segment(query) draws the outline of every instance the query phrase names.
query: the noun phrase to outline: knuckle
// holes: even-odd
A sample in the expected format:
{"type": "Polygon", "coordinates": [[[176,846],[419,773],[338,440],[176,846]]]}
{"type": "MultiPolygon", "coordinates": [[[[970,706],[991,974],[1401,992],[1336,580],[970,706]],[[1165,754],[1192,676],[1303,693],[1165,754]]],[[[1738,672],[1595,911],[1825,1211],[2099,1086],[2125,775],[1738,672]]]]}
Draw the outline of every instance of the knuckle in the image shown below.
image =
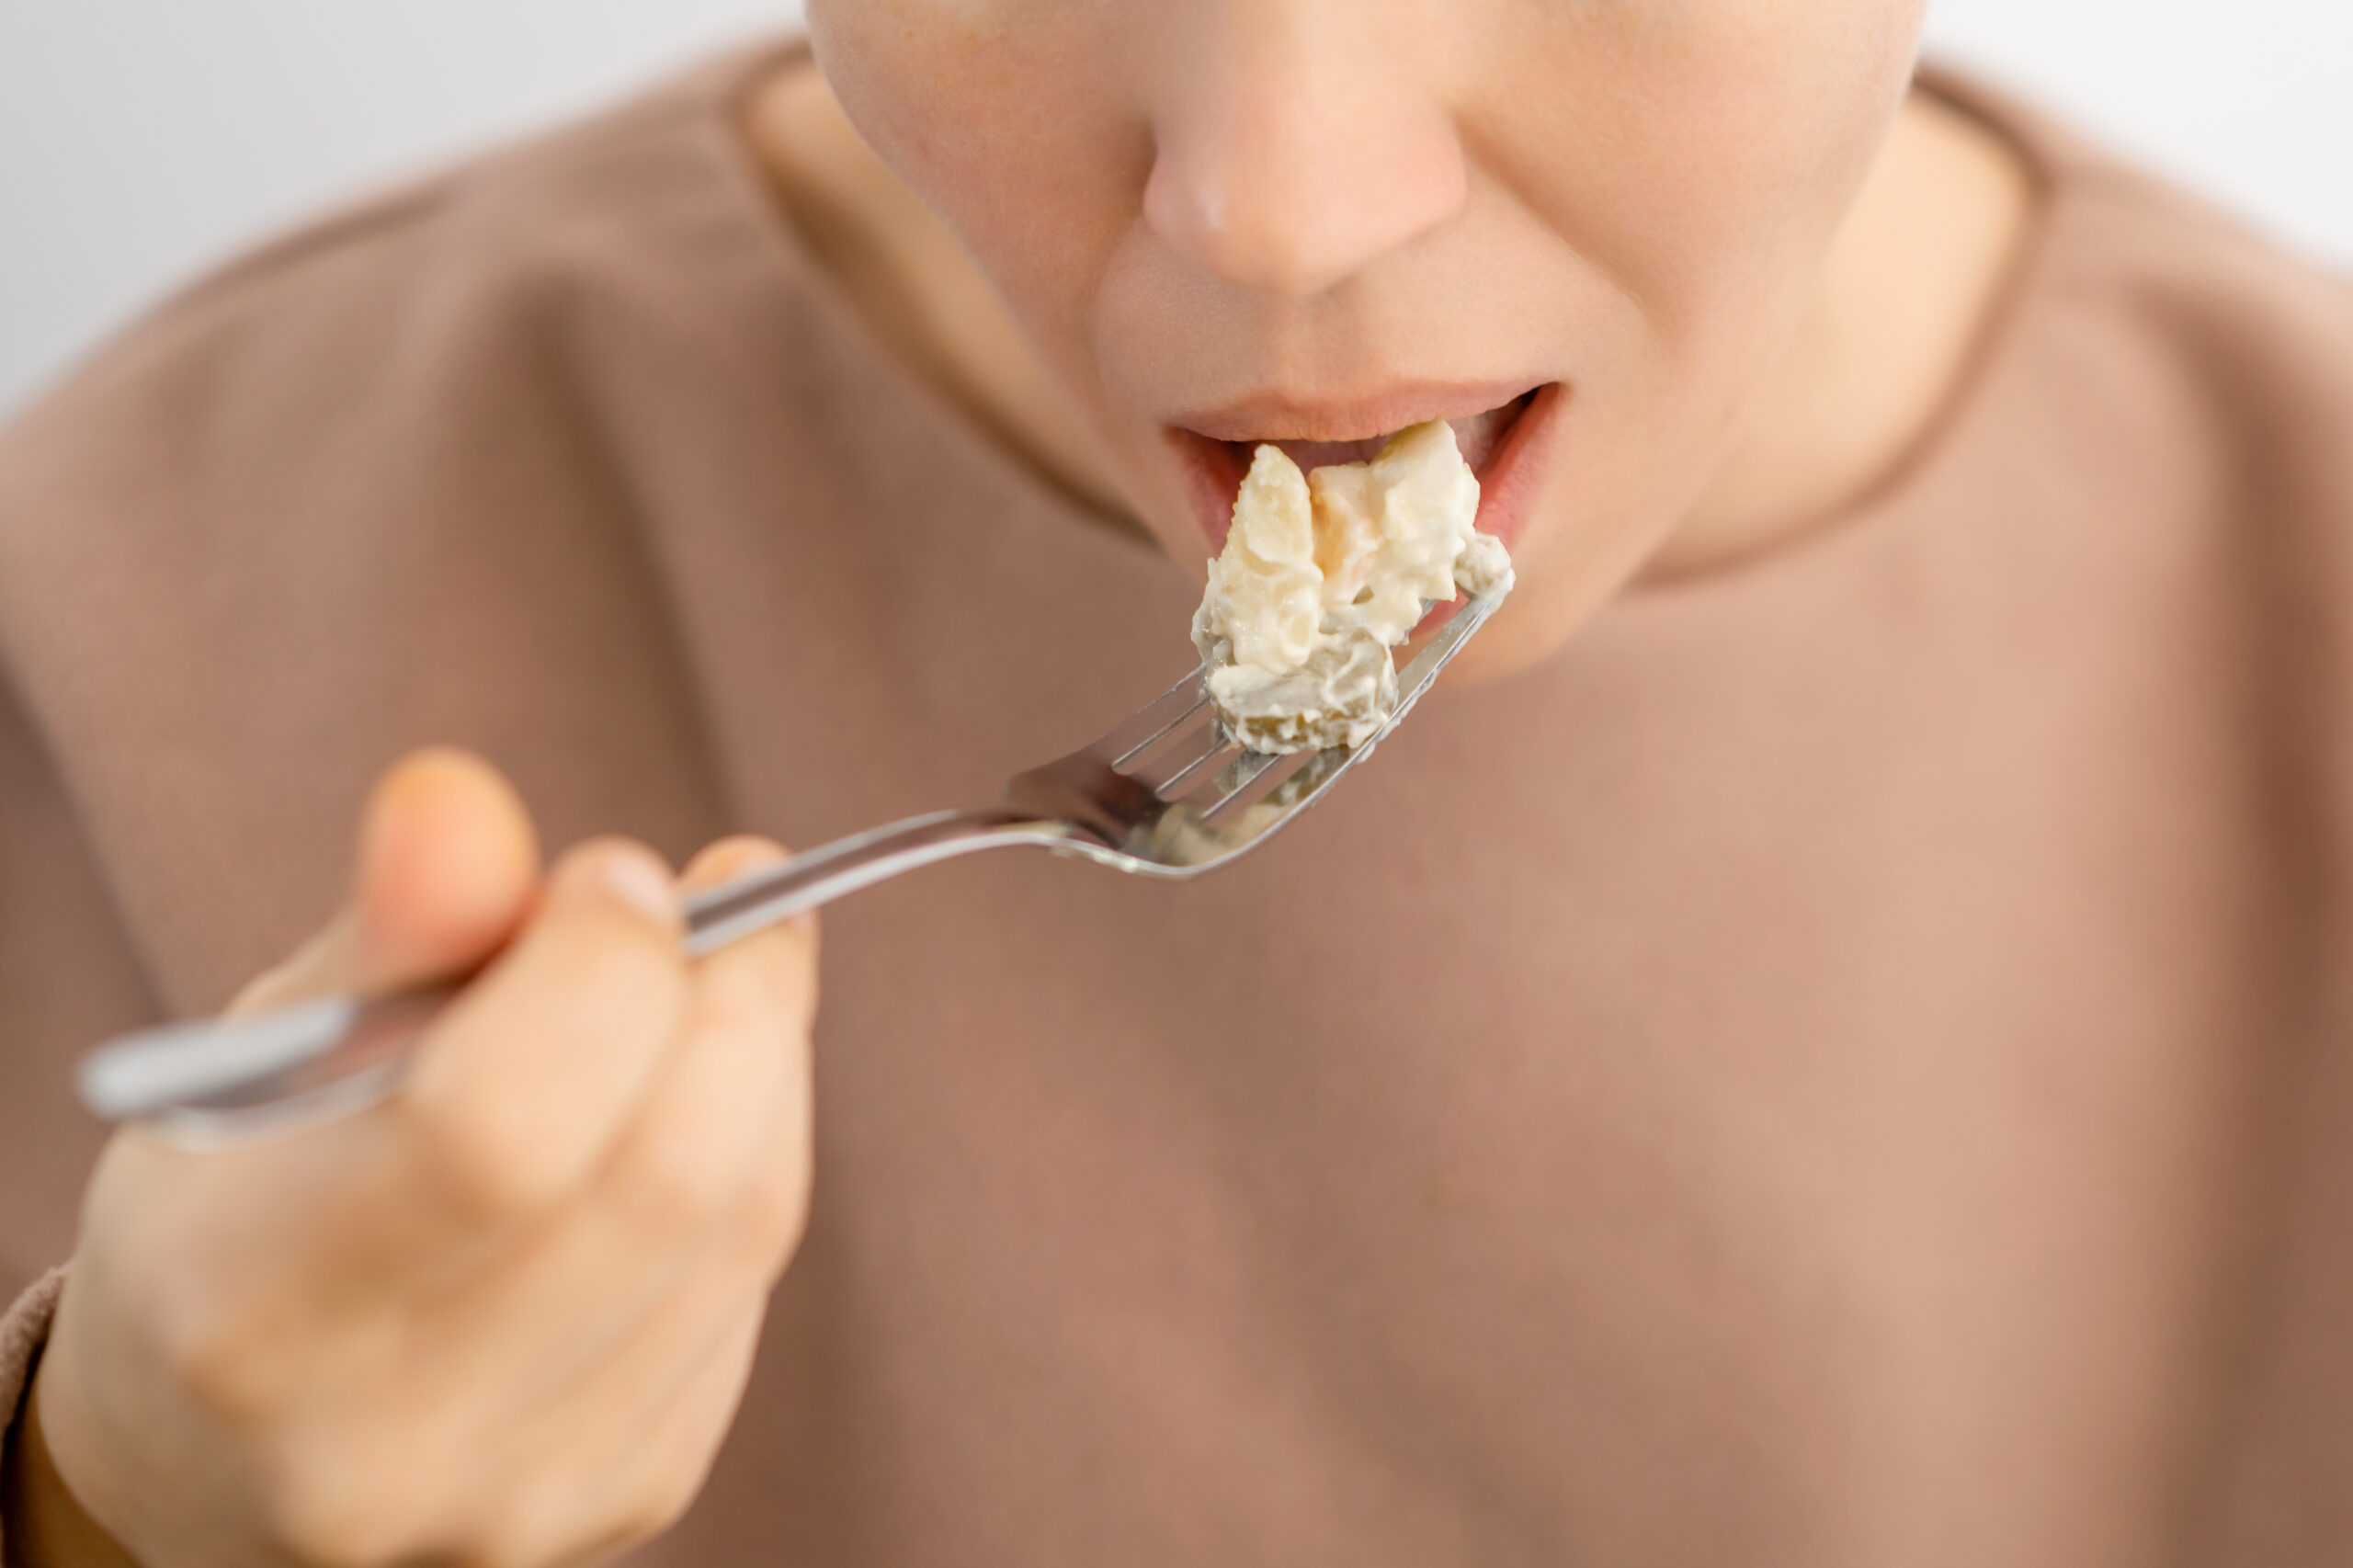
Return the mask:
{"type": "Polygon", "coordinates": [[[578,947],[586,961],[582,971],[585,980],[620,989],[625,987],[662,988],[677,983],[684,968],[676,937],[633,911],[625,911],[612,903],[601,902],[586,910],[575,905],[564,912],[564,917],[549,916],[566,942],[578,947]]]}
{"type": "Polygon", "coordinates": [[[449,1568],[545,1568],[546,1563],[554,1560],[551,1553],[543,1555],[529,1539],[512,1529],[500,1528],[475,1540],[472,1540],[442,1555],[449,1568]]]}
{"type": "Polygon", "coordinates": [[[806,1035],[813,1017],[816,979],[811,952],[798,933],[786,929],[759,934],[705,967],[695,995],[693,1017],[696,1028],[744,1033],[782,1049],[790,1049],[806,1035]]]}
{"type": "Polygon", "coordinates": [[[688,1465],[666,1464],[634,1506],[620,1521],[618,1533],[626,1538],[626,1544],[637,1544],[665,1533],[681,1520],[699,1496],[702,1476],[688,1465]]]}
{"type": "Polygon", "coordinates": [[[642,1228],[662,1235],[706,1231],[725,1213],[739,1178],[722,1152],[687,1128],[665,1128],[642,1138],[624,1166],[619,1186],[620,1199],[642,1228]]]}
{"type": "Polygon", "coordinates": [[[677,946],[615,916],[536,928],[506,972],[485,979],[491,990],[438,1037],[393,1098],[392,1116],[432,1188],[460,1217],[503,1222],[541,1212],[584,1187],[602,1155],[620,1096],[642,1079],[676,1032],[685,1002],[688,970],[677,946]]]}
{"type": "Polygon", "coordinates": [[[773,1160],[740,1199],[737,1213],[737,1232],[745,1263],[768,1281],[780,1275],[804,1238],[812,1211],[813,1176],[804,1156],[773,1160]]]}
{"type": "Polygon", "coordinates": [[[216,1421],[246,1426],[261,1420],[274,1404],[278,1379],[271,1349],[254,1330],[244,1302],[215,1287],[190,1283],[157,1294],[146,1303],[147,1333],[159,1357],[184,1397],[216,1421]]]}
{"type": "Polygon", "coordinates": [[[812,980],[806,955],[796,947],[762,937],[737,961],[710,969],[696,998],[696,1028],[786,1040],[805,1027],[812,980]]]}
{"type": "Polygon", "coordinates": [[[777,940],[761,957],[760,968],[774,1004],[798,1028],[806,1028],[814,1016],[818,986],[813,930],[787,928],[775,934],[777,940]]]}
{"type": "Polygon", "coordinates": [[[567,852],[550,877],[550,892],[527,927],[522,946],[527,952],[558,949],[576,984],[638,984],[668,977],[673,983],[684,968],[676,932],[654,919],[608,878],[594,878],[578,869],[585,863],[608,863],[617,858],[659,862],[652,851],[620,839],[592,840],[567,852]]]}
{"type": "Polygon", "coordinates": [[[786,849],[773,840],[758,835],[742,834],[715,840],[695,855],[681,878],[688,886],[699,889],[722,882],[788,858],[786,849]]]}
{"type": "Polygon", "coordinates": [[[352,950],[358,930],[358,911],[347,906],[282,960],[253,978],[222,1010],[225,1017],[240,1017],[289,1004],[340,988],[350,983],[352,950]]]}
{"type": "Polygon", "coordinates": [[[396,1098],[401,1120],[424,1172],[442,1201],[466,1218],[491,1222],[508,1221],[541,1212],[562,1201],[579,1181],[581,1160],[570,1139],[552,1124],[558,1113],[545,1104],[519,1096],[454,1093],[427,1082],[396,1098]]]}
{"type": "Polygon", "coordinates": [[[568,1471],[551,1471],[517,1483],[493,1516],[476,1531],[460,1556],[467,1568],[546,1568],[550,1563],[589,1561],[604,1553],[583,1550],[591,1543],[611,1539],[602,1518],[611,1506],[588,1494],[568,1471]]]}
{"type": "Polygon", "coordinates": [[[548,1010],[584,1050],[634,1058],[668,1041],[683,1022],[693,976],[681,946],[674,939],[614,921],[598,923],[564,953],[560,993],[549,998],[548,1010]]]}
{"type": "Polygon", "coordinates": [[[409,1535],[395,1518],[381,1511],[342,1517],[326,1508],[294,1504],[280,1510],[281,1523],[270,1533],[288,1559],[318,1568],[381,1568],[415,1558],[409,1535]]]}
{"type": "Polygon", "coordinates": [[[524,955],[537,994],[524,1006],[553,1025],[589,1040],[620,1031],[634,1035],[649,1027],[666,1028],[684,1006],[689,973],[680,944],[642,921],[600,914],[562,921],[533,932],[524,955]]]}
{"type": "Polygon", "coordinates": [[[677,1091],[634,1131],[608,1176],[616,1199],[640,1229],[661,1235],[723,1231],[731,1224],[747,1188],[758,1185],[767,1152],[734,1131],[734,1118],[715,1102],[720,1095],[751,1093],[764,1099],[777,1091],[769,1060],[806,1055],[799,1025],[782,1011],[769,979],[739,964],[711,969],[695,996],[689,1034],[677,1049],[689,1065],[677,1091]],[[711,1134],[719,1125],[730,1129],[722,1137],[711,1134]]]}
{"type": "Polygon", "coordinates": [[[290,1560],[322,1568],[377,1568],[417,1559],[438,1509],[417,1483],[418,1467],[390,1467],[355,1462],[331,1437],[313,1433],[280,1445],[266,1467],[262,1501],[271,1537],[290,1560]]]}

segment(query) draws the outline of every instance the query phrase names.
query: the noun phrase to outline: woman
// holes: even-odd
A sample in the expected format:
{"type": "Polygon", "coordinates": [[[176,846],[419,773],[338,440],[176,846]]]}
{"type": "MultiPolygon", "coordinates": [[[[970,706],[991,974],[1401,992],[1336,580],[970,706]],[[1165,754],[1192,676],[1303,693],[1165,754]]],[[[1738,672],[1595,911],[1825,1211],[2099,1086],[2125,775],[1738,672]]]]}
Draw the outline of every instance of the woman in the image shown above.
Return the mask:
{"type": "Polygon", "coordinates": [[[342,217],[181,295],[0,438],[1,1008],[10,1070],[0,1255],[30,1289],[9,1316],[7,1533],[11,1562],[564,1564],[644,1545],[647,1562],[2315,1562],[2353,1548],[2345,1232],[2353,645],[2353,294],[1961,83],[1914,83],[1911,0],[1685,5],[826,3],[811,37],[342,217]],[[1324,459],[1426,417],[1458,421],[1521,585],[1448,693],[1264,855],[1177,891],[1017,855],[941,868],[828,910],[821,1012],[813,927],[682,963],[667,857],[701,884],[778,852],[739,824],[805,843],[967,797],[1099,730],[1185,667],[1187,614],[1250,443],[1324,459]],[[195,1154],[131,1130],[94,1153],[63,1094],[73,1054],[113,1028],[223,1004],[247,1006],[490,963],[386,1108],[271,1146],[195,1154]]]}

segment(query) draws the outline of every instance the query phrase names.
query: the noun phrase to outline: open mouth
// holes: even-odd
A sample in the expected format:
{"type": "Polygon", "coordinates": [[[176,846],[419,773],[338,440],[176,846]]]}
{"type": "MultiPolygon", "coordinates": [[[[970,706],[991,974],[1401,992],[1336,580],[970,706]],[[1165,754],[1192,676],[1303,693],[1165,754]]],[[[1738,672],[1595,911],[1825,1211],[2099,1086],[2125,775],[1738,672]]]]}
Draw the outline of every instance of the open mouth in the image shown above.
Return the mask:
{"type": "MultiPolygon", "coordinates": [[[[1267,434],[1237,438],[1225,434],[1237,422],[1247,426],[1246,415],[1239,422],[1215,416],[1168,426],[1167,432],[1199,523],[1214,551],[1222,550],[1240,486],[1259,444],[1277,445],[1304,472],[1329,465],[1365,461],[1376,457],[1395,430],[1352,439],[1328,439],[1283,433],[1313,426],[1313,418],[1296,416],[1269,419],[1267,434]]],[[[1477,412],[1444,417],[1455,433],[1458,447],[1482,484],[1477,526],[1512,547],[1526,522],[1527,503],[1566,397],[1563,382],[1535,387],[1477,412]]]]}

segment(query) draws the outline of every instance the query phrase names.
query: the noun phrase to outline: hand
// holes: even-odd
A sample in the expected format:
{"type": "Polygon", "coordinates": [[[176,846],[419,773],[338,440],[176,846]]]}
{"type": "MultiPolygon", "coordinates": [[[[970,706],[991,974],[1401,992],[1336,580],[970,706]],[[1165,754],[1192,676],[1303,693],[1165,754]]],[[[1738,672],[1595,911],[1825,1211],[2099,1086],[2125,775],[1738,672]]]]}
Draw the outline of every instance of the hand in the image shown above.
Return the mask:
{"type": "MultiPolygon", "coordinates": [[[[799,1243],[811,1183],[809,1032],[815,999],[813,926],[782,926],[688,964],[668,869],[647,848],[615,839],[581,846],[541,879],[529,817],[495,772],[461,753],[423,752],[388,773],[370,800],[351,906],[309,945],[240,995],[241,1012],[343,988],[374,989],[491,962],[423,1040],[400,1094],[365,1115],[272,1144],[199,1154],[129,1127],[107,1146],[87,1196],[74,1266],[33,1394],[49,1456],[74,1499],[147,1568],[454,1561],[517,1568],[587,1562],[661,1531],[693,1500],[740,1400],[769,1290],[799,1243]]],[[[736,839],[706,849],[684,880],[705,886],[782,853],[765,841],[736,839]]]]}

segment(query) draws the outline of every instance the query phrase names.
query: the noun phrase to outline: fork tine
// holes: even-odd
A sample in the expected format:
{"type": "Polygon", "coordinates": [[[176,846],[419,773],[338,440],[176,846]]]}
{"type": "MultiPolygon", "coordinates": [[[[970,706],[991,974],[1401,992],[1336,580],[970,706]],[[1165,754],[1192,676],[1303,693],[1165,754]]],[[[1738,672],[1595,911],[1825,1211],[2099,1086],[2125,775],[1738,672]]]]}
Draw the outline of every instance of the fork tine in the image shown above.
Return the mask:
{"type": "Polygon", "coordinates": [[[1320,752],[1310,750],[1283,755],[1247,754],[1235,765],[1196,789],[1183,802],[1196,812],[1205,826],[1214,826],[1231,813],[1236,812],[1261,800],[1323,756],[1320,752]]]}
{"type": "Polygon", "coordinates": [[[1459,649],[1487,620],[1501,601],[1496,596],[1471,599],[1435,633],[1421,652],[1398,672],[1401,699],[1398,708],[1382,729],[1384,733],[1401,721],[1405,712],[1418,700],[1459,649]]]}
{"type": "Polygon", "coordinates": [[[1193,809],[1205,822],[1213,812],[1226,806],[1235,795],[1282,759],[1281,756],[1245,751],[1228,766],[1204,779],[1184,796],[1181,803],[1193,809]]]}
{"type": "Polygon", "coordinates": [[[1181,726],[1210,702],[1204,683],[1205,667],[1199,667],[1098,739],[1086,750],[1114,768],[1121,768],[1181,726]]]}
{"type": "Polygon", "coordinates": [[[1208,746],[1183,767],[1154,786],[1154,792],[1166,801],[1173,801],[1185,791],[1188,783],[1204,776],[1214,778],[1232,759],[1246,755],[1229,742],[1212,724],[1208,746]]]}
{"type": "Polygon", "coordinates": [[[1139,777],[1155,768],[1165,773],[1170,757],[1192,758],[1199,753],[1201,735],[1216,732],[1217,719],[1207,696],[1199,702],[1148,737],[1114,757],[1097,754],[1097,758],[1117,770],[1139,777]]]}
{"type": "Polygon", "coordinates": [[[1167,780],[1191,769],[1223,744],[1216,713],[1205,701],[1200,707],[1186,713],[1148,741],[1131,747],[1128,756],[1112,770],[1156,792],[1165,788],[1167,780]]]}
{"type": "Polygon", "coordinates": [[[1399,675],[1404,688],[1399,705],[1375,735],[1351,752],[1305,751],[1276,756],[1254,753],[1213,752],[1211,756],[1225,765],[1199,778],[1203,758],[1162,787],[1160,793],[1169,799],[1174,786],[1188,778],[1197,779],[1192,789],[1175,803],[1192,811],[1204,827],[1215,827],[1280,789],[1284,784],[1313,768],[1324,769],[1291,806],[1302,805],[1355,761],[1370,755],[1375,744],[1397,725],[1461,645],[1491,614],[1499,600],[1492,597],[1472,601],[1445,625],[1399,675]]]}

